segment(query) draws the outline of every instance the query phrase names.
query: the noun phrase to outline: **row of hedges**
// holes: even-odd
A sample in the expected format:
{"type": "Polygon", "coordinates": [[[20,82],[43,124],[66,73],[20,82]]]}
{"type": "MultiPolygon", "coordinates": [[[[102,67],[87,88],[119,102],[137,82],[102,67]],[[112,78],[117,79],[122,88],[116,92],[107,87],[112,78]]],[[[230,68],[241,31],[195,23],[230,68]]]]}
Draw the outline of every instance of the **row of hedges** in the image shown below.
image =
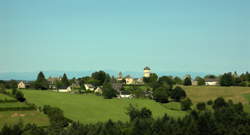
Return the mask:
{"type": "Polygon", "coordinates": [[[0,103],[13,103],[18,101],[14,99],[3,99],[5,100],[0,100],[0,103]]]}
{"type": "Polygon", "coordinates": [[[32,106],[27,106],[29,107],[8,107],[0,108],[0,111],[23,111],[32,110],[36,109],[32,106]]]}

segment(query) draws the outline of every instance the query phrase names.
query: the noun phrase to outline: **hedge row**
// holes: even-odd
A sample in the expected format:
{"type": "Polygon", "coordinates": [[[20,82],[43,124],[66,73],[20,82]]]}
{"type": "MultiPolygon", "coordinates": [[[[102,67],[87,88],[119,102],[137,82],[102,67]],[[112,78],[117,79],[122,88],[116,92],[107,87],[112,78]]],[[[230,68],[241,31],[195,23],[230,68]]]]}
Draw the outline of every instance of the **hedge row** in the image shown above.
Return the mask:
{"type": "Polygon", "coordinates": [[[0,111],[24,111],[31,110],[35,110],[35,108],[31,106],[27,107],[8,107],[0,108],[0,111]]]}
{"type": "Polygon", "coordinates": [[[13,99],[8,99],[10,100],[6,99],[4,100],[0,100],[0,103],[10,103],[19,102],[17,100],[13,99]]]}

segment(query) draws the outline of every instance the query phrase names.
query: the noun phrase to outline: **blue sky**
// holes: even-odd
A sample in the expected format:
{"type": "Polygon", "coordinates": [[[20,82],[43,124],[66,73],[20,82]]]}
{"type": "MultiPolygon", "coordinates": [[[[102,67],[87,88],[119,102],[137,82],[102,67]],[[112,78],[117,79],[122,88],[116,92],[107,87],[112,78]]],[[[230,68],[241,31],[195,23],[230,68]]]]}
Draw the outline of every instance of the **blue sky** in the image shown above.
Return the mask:
{"type": "Polygon", "coordinates": [[[154,71],[163,72],[200,72],[213,73],[233,71],[243,72],[250,71],[250,0],[136,0],[31,0],[0,0],[0,72],[25,72],[59,70],[59,71],[104,70],[131,71],[141,71],[143,67],[150,66],[154,71]]]}

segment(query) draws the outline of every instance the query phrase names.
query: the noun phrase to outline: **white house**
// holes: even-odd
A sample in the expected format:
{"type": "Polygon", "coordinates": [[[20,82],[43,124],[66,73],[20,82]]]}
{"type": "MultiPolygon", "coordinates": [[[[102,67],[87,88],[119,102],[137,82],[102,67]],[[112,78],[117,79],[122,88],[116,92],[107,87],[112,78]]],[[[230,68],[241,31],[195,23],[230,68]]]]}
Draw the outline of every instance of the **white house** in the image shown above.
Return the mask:
{"type": "Polygon", "coordinates": [[[219,80],[215,78],[216,79],[207,78],[209,79],[205,79],[205,85],[208,86],[215,86],[219,84],[219,80]]]}
{"type": "Polygon", "coordinates": [[[91,84],[84,84],[86,90],[93,91],[95,90],[95,87],[91,84]]]}
{"type": "Polygon", "coordinates": [[[71,92],[72,91],[70,86],[66,89],[59,89],[58,92],[71,92]]]}
{"type": "Polygon", "coordinates": [[[25,89],[26,88],[26,84],[22,81],[18,83],[18,89],[25,89]]]}
{"type": "Polygon", "coordinates": [[[93,91],[96,93],[102,94],[102,89],[99,87],[98,87],[93,91]]]}
{"type": "Polygon", "coordinates": [[[120,91],[118,96],[116,97],[121,98],[132,98],[133,97],[132,94],[129,93],[125,91],[120,91]]]}
{"type": "Polygon", "coordinates": [[[125,79],[127,85],[128,84],[134,84],[134,79],[128,75],[125,79]]]}

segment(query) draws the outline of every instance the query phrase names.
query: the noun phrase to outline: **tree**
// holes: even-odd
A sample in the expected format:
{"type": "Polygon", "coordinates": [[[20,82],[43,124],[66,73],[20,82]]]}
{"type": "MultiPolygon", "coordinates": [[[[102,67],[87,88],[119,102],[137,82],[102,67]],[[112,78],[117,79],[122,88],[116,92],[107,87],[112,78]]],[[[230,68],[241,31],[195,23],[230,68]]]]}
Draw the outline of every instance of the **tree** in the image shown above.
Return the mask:
{"type": "Polygon", "coordinates": [[[2,83],[0,83],[0,93],[5,93],[5,85],[2,83]]]}
{"type": "Polygon", "coordinates": [[[202,78],[198,76],[198,78],[197,76],[195,80],[197,81],[199,86],[204,85],[205,85],[205,80],[202,78]]]}
{"type": "Polygon", "coordinates": [[[162,87],[158,88],[153,91],[153,99],[157,102],[163,103],[167,103],[168,102],[169,94],[168,89],[164,88],[165,87],[162,87]]]}
{"type": "Polygon", "coordinates": [[[158,78],[157,74],[153,73],[152,74],[151,72],[150,77],[144,77],[143,80],[144,82],[149,84],[152,83],[156,82],[158,79],[158,78]]]}
{"type": "Polygon", "coordinates": [[[161,77],[160,77],[158,81],[159,81],[160,84],[164,84],[164,83],[169,85],[171,88],[171,90],[175,82],[174,81],[171,76],[163,76],[161,77]]]}
{"type": "Polygon", "coordinates": [[[227,73],[226,73],[221,76],[220,81],[220,85],[223,86],[232,86],[234,83],[234,78],[231,72],[227,73]]]}
{"type": "Polygon", "coordinates": [[[70,86],[70,84],[66,74],[64,73],[61,81],[63,89],[64,88],[68,88],[66,87],[70,86]]]}
{"type": "Polygon", "coordinates": [[[95,84],[97,85],[95,86],[99,86],[103,85],[106,79],[107,75],[104,71],[100,71],[92,73],[91,77],[96,80],[99,82],[95,84]]]}
{"type": "Polygon", "coordinates": [[[206,104],[203,102],[199,103],[196,105],[196,107],[197,109],[201,111],[205,110],[206,108],[206,104]]]}
{"type": "Polygon", "coordinates": [[[223,97],[221,97],[217,98],[214,102],[213,107],[214,110],[217,110],[223,107],[226,107],[228,105],[226,101],[225,101],[223,97]]]}
{"type": "Polygon", "coordinates": [[[184,80],[184,85],[187,86],[188,86],[192,85],[192,82],[190,77],[186,77],[184,80]]]}
{"type": "Polygon", "coordinates": [[[35,89],[39,89],[43,90],[48,89],[48,85],[49,87],[48,82],[47,80],[46,80],[44,75],[43,72],[39,72],[37,79],[37,81],[36,79],[34,86],[35,84],[35,89]]]}
{"type": "Polygon", "coordinates": [[[171,93],[171,98],[175,100],[176,101],[181,101],[179,100],[186,97],[186,92],[180,87],[178,86],[174,88],[171,93]]]}
{"type": "Polygon", "coordinates": [[[186,100],[185,98],[182,102],[181,100],[181,110],[186,111],[186,110],[190,110],[192,105],[192,101],[188,98],[186,100]]]}
{"type": "Polygon", "coordinates": [[[113,99],[111,98],[116,97],[117,93],[112,87],[111,83],[105,83],[103,86],[103,93],[102,93],[105,99],[113,99]]]}
{"type": "Polygon", "coordinates": [[[23,102],[25,101],[24,95],[21,91],[17,91],[15,96],[18,101],[23,102]]]}
{"type": "Polygon", "coordinates": [[[130,104],[128,108],[126,109],[128,110],[127,114],[129,115],[130,119],[130,121],[134,121],[136,119],[151,119],[152,117],[152,113],[149,109],[145,108],[142,108],[141,110],[131,104],[130,104]]]}
{"type": "Polygon", "coordinates": [[[183,84],[183,80],[179,77],[175,77],[174,80],[175,84],[179,84],[179,85],[183,84]]]}

